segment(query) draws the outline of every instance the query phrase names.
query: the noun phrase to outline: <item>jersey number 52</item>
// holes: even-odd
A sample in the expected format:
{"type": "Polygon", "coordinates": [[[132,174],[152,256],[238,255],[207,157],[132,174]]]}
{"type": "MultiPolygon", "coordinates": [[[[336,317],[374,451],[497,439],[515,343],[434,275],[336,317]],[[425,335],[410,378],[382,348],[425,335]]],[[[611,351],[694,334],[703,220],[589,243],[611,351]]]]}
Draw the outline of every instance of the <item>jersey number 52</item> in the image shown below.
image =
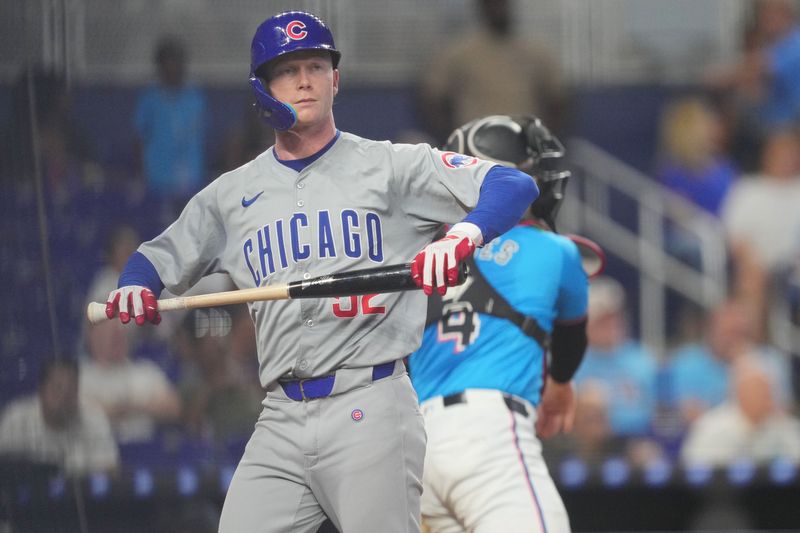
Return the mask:
{"type": "Polygon", "coordinates": [[[384,314],[386,310],[385,306],[373,306],[370,300],[379,294],[366,294],[361,296],[340,297],[336,297],[332,306],[334,315],[340,318],[352,318],[358,315],[360,310],[363,315],[376,314],[384,314]]]}

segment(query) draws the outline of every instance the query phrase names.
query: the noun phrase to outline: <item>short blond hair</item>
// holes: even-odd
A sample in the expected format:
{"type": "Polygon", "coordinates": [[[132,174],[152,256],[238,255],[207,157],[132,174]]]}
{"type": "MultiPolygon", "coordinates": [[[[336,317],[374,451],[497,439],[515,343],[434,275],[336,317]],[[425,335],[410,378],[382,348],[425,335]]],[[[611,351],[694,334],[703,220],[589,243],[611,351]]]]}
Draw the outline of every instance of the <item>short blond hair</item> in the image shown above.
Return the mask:
{"type": "Polygon", "coordinates": [[[693,170],[700,170],[710,161],[714,150],[713,129],[715,117],[714,112],[700,97],[687,97],[675,101],[667,105],[662,115],[660,129],[660,146],[662,153],[662,157],[693,170]]]}

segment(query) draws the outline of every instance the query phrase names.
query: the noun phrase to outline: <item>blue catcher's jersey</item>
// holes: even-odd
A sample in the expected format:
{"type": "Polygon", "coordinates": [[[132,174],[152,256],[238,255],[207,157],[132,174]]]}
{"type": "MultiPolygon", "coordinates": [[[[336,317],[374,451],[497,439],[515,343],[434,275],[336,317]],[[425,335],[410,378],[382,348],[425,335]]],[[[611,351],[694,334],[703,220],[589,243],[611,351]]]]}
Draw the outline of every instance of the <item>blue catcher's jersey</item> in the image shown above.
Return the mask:
{"type": "MultiPolygon", "coordinates": [[[[421,347],[409,357],[411,379],[421,401],[436,396],[454,394],[470,388],[496,389],[524,398],[536,406],[539,402],[545,368],[545,357],[541,345],[509,320],[477,312],[457,312],[429,324],[425,329],[421,347]]],[[[576,245],[566,237],[529,225],[519,225],[475,252],[475,261],[482,274],[516,311],[536,319],[543,330],[551,334],[554,323],[580,320],[587,315],[588,283],[576,245]]],[[[464,286],[450,288],[443,301],[455,298],[464,286]]]]}

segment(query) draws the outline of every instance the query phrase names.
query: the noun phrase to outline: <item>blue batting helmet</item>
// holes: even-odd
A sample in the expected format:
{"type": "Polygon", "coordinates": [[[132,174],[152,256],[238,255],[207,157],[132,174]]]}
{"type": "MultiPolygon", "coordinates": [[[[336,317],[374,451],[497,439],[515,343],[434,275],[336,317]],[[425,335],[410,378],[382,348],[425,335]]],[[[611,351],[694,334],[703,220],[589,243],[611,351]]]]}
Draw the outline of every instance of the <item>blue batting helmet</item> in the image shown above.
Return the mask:
{"type": "Polygon", "coordinates": [[[304,50],[319,50],[328,51],[331,55],[333,68],[337,68],[341,54],[335,47],[331,31],[323,21],[312,14],[300,11],[288,11],[269,18],[258,27],[252,41],[251,54],[250,84],[254,92],[259,113],[264,120],[276,130],[288,130],[296,123],[296,112],[290,105],[279,101],[270,95],[259,76],[263,71],[259,72],[267,63],[287,53],[304,50]]]}

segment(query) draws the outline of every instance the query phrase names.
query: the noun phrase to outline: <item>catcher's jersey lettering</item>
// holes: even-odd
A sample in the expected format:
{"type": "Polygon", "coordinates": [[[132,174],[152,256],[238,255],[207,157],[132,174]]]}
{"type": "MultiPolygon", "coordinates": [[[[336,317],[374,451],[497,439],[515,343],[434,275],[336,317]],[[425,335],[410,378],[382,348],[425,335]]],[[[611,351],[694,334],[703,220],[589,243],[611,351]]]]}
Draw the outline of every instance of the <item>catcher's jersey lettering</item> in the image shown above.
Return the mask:
{"type": "Polygon", "coordinates": [[[505,266],[511,260],[515,253],[519,251],[519,245],[515,240],[509,239],[504,240],[498,245],[499,240],[495,239],[489,243],[482,249],[478,252],[477,257],[482,260],[493,261],[500,266],[505,266]]]}
{"type": "Polygon", "coordinates": [[[334,259],[343,253],[346,257],[356,259],[365,255],[374,263],[382,263],[384,258],[381,219],[375,212],[367,212],[361,215],[354,209],[347,208],[342,210],[339,216],[332,215],[329,210],[319,210],[311,220],[307,213],[297,212],[292,214],[287,223],[279,219],[258,229],[253,236],[245,240],[242,248],[244,261],[251,275],[255,286],[260,286],[271,274],[289,267],[289,258],[295,264],[312,259],[334,259]],[[283,232],[288,227],[288,236],[283,232]]]}

